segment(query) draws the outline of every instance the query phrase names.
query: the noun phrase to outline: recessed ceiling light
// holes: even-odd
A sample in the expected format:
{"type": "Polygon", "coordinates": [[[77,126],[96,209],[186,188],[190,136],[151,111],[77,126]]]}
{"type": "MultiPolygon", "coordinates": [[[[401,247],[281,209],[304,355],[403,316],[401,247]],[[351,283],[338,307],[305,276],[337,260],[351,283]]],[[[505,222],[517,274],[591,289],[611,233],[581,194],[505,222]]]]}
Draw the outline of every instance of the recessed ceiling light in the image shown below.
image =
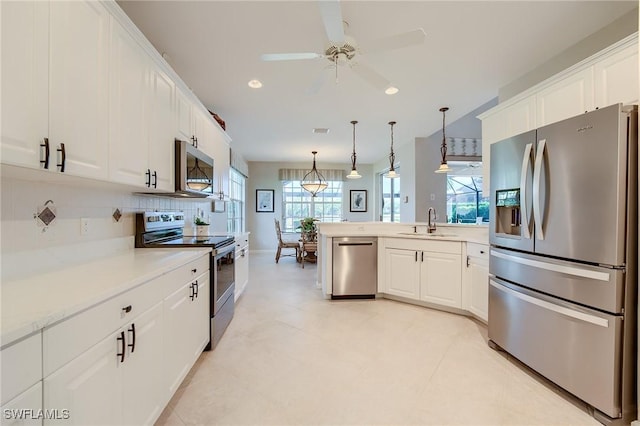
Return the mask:
{"type": "Polygon", "coordinates": [[[329,133],[329,128],[315,128],[311,131],[315,134],[325,134],[329,133]]]}
{"type": "Polygon", "coordinates": [[[257,89],[262,87],[262,83],[258,80],[257,79],[253,79],[248,82],[248,86],[252,88],[257,89]]]}
{"type": "Polygon", "coordinates": [[[389,86],[386,90],[385,88],[385,93],[388,95],[393,95],[397,93],[398,93],[399,89],[397,87],[393,86],[389,86]]]}

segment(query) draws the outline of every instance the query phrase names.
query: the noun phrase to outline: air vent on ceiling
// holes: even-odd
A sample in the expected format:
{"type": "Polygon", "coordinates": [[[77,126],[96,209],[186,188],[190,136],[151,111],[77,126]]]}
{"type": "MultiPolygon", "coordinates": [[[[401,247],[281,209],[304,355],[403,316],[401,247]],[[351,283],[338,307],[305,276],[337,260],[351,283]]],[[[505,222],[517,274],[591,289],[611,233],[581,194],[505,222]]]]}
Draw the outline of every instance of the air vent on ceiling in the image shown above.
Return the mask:
{"type": "Polygon", "coordinates": [[[329,133],[329,129],[327,128],[315,128],[311,131],[315,134],[325,134],[329,133]]]}

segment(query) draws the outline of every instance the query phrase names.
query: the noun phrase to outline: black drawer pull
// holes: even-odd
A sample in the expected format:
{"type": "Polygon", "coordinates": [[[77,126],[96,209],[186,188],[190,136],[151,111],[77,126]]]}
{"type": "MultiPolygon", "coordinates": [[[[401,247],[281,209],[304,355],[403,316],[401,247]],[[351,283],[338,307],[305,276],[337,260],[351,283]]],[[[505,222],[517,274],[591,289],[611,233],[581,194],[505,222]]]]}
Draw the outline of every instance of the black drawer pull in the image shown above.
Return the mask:
{"type": "Polygon", "coordinates": [[[60,148],[56,150],[61,153],[61,162],[56,166],[60,167],[60,172],[64,172],[65,171],[66,157],[66,152],[64,143],[60,143],[60,148]]]}
{"type": "Polygon", "coordinates": [[[40,144],[40,147],[44,147],[45,149],[44,160],[40,160],[40,163],[44,165],[43,166],[44,169],[48,169],[49,167],[50,147],[48,138],[44,138],[43,144],[40,144]]]}
{"type": "Polygon", "coordinates": [[[153,184],[152,184],[154,188],[157,188],[157,171],[154,171],[153,174],[153,184]]]}
{"type": "Polygon", "coordinates": [[[481,250],[480,253],[483,254],[486,252],[483,250],[481,250]]]}
{"type": "Polygon", "coordinates": [[[194,295],[196,299],[198,297],[198,293],[199,289],[198,286],[198,282],[196,279],[195,283],[192,284],[194,289],[194,295]]]}
{"type": "Polygon", "coordinates": [[[133,323],[132,322],[131,326],[128,331],[132,333],[132,336],[131,343],[127,346],[131,348],[131,353],[133,353],[135,349],[136,337],[135,324],[133,323]]]}
{"type": "Polygon", "coordinates": [[[118,355],[116,356],[120,357],[120,361],[121,363],[124,362],[125,354],[125,335],[124,331],[121,331],[120,335],[121,336],[117,338],[117,341],[121,341],[121,352],[116,354],[118,355]]]}
{"type": "Polygon", "coordinates": [[[195,268],[190,271],[194,274],[197,272],[197,268],[195,268]]]}
{"type": "Polygon", "coordinates": [[[132,308],[132,307],[133,306],[129,305],[127,306],[123,308],[122,307],[122,311],[124,311],[124,313],[128,313],[131,312],[132,308]]]}
{"type": "Polygon", "coordinates": [[[195,297],[195,292],[193,282],[190,286],[190,293],[189,298],[190,296],[191,301],[193,301],[195,297]]]}

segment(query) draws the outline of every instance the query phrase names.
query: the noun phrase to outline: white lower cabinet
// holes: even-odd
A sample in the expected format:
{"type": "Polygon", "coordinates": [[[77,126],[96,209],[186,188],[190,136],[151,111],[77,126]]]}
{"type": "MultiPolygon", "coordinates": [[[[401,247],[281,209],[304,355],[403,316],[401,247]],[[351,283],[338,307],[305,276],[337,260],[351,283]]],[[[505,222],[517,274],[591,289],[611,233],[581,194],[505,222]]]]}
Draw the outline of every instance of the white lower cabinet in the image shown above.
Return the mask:
{"type": "Polygon", "coordinates": [[[465,304],[464,308],[476,316],[484,321],[488,321],[488,297],[489,255],[489,245],[473,243],[467,243],[467,255],[465,273],[464,296],[465,304]]]}
{"type": "MultiPolygon", "coordinates": [[[[31,426],[42,425],[42,416],[40,416],[42,408],[42,381],[38,381],[37,383],[5,404],[0,407],[2,414],[0,422],[1,426],[31,426]]],[[[62,410],[59,410],[50,414],[53,415],[63,417],[67,414],[62,410]]]]}
{"type": "Polygon", "coordinates": [[[165,406],[161,396],[162,358],[162,304],[158,303],[60,369],[44,379],[44,410],[69,409],[69,419],[45,419],[44,424],[86,425],[103,424],[153,424],[165,406]]]}
{"type": "Polygon", "coordinates": [[[385,243],[385,293],[428,302],[440,305],[458,308],[462,307],[461,300],[461,243],[448,241],[414,240],[388,239],[385,243]]]}
{"type": "Polygon", "coordinates": [[[249,277],[249,252],[248,237],[246,235],[236,239],[235,266],[235,291],[234,295],[236,301],[245,289],[248,283],[249,277]]]}
{"type": "Polygon", "coordinates": [[[430,252],[422,252],[420,266],[420,299],[429,302],[445,306],[457,308],[461,308],[461,292],[462,288],[461,273],[461,256],[457,254],[430,252]]]}
{"type": "Polygon", "coordinates": [[[385,281],[386,285],[385,292],[389,294],[415,299],[419,299],[420,283],[420,269],[417,260],[417,250],[410,250],[394,248],[386,248],[386,272],[385,281]]]}
{"type": "Polygon", "coordinates": [[[163,374],[165,378],[163,385],[164,393],[166,400],[171,398],[206,345],[209,341],[209,275],[208,271],[195,279],[183,285],[164,300],[165,335],[163,352],[165,360],[163,374]]]}

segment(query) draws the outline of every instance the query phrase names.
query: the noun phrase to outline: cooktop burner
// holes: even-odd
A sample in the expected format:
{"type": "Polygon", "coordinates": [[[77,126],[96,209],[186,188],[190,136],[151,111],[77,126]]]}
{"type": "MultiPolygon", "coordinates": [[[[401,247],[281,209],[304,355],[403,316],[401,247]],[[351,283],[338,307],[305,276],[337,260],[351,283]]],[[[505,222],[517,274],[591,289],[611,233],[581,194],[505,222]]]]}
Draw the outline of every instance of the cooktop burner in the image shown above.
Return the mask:
{"type": "Polygon", "coordinates": [[[175,239],[161,242],[160,244],[164,245],[181,246],[203,246],[217,248],[223,247],[234,243],[234,236],[211,236],[199,237],[183,236],[175,239]]]}

